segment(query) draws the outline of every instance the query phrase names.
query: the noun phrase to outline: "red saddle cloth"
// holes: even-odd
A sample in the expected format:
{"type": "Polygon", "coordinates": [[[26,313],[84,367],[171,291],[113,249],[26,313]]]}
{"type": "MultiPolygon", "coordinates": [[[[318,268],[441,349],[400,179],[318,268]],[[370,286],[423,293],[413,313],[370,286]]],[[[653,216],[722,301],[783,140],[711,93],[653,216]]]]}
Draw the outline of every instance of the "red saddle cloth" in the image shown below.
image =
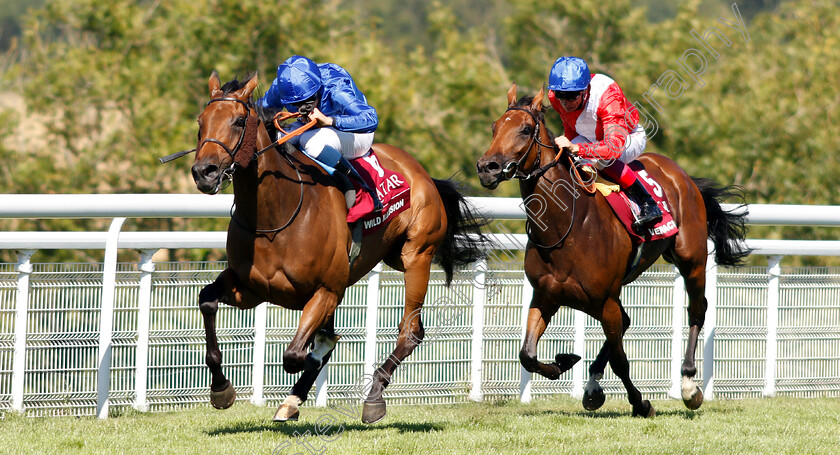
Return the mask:
{"type": "Polygon", "coordinates": [[[383,168],[374,151],[370,150],[367,154],[350,162],[369,186],[376,189],[379,198],[383,206],[382,212],[373,214],[373,201],[369,192],[363,189],[359,183],[352,179],[356,192],[356,200],[354,205],[349,211],[347,217],[347,223],[359,221],[363,222],[363,235],[376,231],[390,220],[410,206],[410,188],[408,182],[401,174],[383,168]]]}
{"type": "Polygon", "coordinates": [[[607,201],[636,244],[651,240],[655,240],[667,238],[677,234],[679,230],[670,213],[670,206],[660,185],[644,170],[644,166],[636,160],[628,164],[638,175],[639,179],[657,203],[663,214],[662,220],[652,227],[646,229],[647,232],[643,233],[644,237],[632,229],[632,225],[635,220],[635,215],[639,213],[639,206],[623,192],[613,192],[606,196],[607,201]]]}

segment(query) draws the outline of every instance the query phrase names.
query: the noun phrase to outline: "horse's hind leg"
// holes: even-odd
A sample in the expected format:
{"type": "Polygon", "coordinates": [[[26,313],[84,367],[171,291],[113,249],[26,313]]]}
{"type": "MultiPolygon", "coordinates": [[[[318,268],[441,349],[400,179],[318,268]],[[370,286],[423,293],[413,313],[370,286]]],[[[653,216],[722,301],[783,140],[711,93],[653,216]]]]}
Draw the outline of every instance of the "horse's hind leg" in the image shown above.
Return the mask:
{"type": "Polygon", "coordinates": [[[391,380],[391,376],[404,359],[408,357],[422,341],[425,334],[421,318],[421,310],[426,295],[430,273],[433,250],[429,249],[424,253],[415,255],[410,262],[404,258],[405,270],[405,304],[404,313],[399,325],[399,332],[396,347],[380,367],[375,370],[371,382],[370,392],[364,401],[362,419],[363,423],[374,423],[382,419],[386,413],[386,404],[382,395],[391,380]]]}
{"type": "Polygon", "coordinates": [[[555,362],[549,364],[540,362],[537,356],[537,344],[540,338],[545,331],[549,322],[557,310],[557,305],[549,304],[535,292],[530,306],[523,345],[519,355],[522,366],[529,372],[535,372],[551,380],[556,380],[564,372],[572,368],[575,363],[580,360],[579,356],[572,354],[558,354],[555,358],[555,362]]]}
{"type": "Polygon", "coordinates": [[[630,377],[629,364],[623,345],[623,335],[625,331],[625,314],[618,299],[610,298],[605,302],[601,320],[602,325],[609,347],[609,360],[612,370],[622,381],[628,394],[628,399],[633,407],[633,416],[652,417],[656,412],[648,400],[643,400],[640,392],[633,384],[630,377]]]}
{"type": "Polygon", "coordinates": [[[701,389],[693,379],[697,372],[695,358],[699,334],[704,324],[707,301],[705,297],[705,255],[702,255],[703,261],[687,262],[677,262],[677,266],[684,279],[689,300],[688,306],[689,326],[687,345],[686,351],[681,370],[682,377],[681,394],[686,407],[693,410],[697,409],[702,405],[704,397],[701,389]]]}

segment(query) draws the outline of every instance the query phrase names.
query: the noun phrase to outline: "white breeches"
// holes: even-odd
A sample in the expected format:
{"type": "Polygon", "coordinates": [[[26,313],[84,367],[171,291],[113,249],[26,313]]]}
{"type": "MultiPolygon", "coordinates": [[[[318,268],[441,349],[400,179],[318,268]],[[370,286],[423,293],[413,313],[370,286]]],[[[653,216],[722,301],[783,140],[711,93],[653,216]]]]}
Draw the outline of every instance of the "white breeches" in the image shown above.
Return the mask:
{"type": "MultiPolygon", "coordinates": [[[[360,157],[369,151],[373,143],[375,133],[356,133],[340,131],[332,127],[323,127],[306,131],[298,137],[293,139],[292,143],[298,146],[300,149],[313,158],[317,159],[325,146],[330,146],[340,152],[345,158],[352,159],[360,157]]],[[[298,127],[298,121],[293,125],[298,127]]],[[[297,128],[290,128],[293,130],[297,128]]]]}

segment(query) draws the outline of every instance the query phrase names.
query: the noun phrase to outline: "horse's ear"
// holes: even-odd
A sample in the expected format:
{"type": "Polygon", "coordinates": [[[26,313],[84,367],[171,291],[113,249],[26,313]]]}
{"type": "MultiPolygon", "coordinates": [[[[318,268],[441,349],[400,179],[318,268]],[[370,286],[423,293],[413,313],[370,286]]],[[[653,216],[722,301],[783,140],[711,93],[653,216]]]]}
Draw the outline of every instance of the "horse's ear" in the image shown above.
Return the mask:
{"type": "Polygon", "coordinates": [[[221,92],[221,85],[218,73],[214,70],[211,75],[208,82],[210,94],[211,98],[217,96],[217,92],[221,92]]]}
{"type": "Polygon", "coordinates": [[[533,99],[530,108],[533,111],[541,111],[543,108],[543,101],[545,89],[544,90],[544,86],[533,99]]]}
{"type": "Polygon", "coordinates": [[[513,82],[510,88],[507,93],[508,105],[508,107],[512,107],[516,104],[517,98],[516,100],[517,94],[517,86],[515,82],[513,82]]]}
{"type": "Polygon", "coordinates": [[[259,81],[258,77],[258,73],[255,72],[251,78],[239,92],[243,95],[243,99],[246,99],[250,97],[252,92],[257,86],[259,81]]]}

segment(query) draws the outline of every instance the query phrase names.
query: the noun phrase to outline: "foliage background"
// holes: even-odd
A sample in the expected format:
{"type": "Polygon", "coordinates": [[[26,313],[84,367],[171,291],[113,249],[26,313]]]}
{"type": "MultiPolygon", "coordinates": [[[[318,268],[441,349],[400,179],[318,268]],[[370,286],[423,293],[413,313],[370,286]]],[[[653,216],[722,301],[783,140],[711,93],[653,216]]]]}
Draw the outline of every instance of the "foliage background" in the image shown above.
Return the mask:
{"type": "MultiPolygon", "coordinates": [[[[261,2],[253,0],[64,0],[40,1],[0,0],[0,189],[0,193],[194,193],[187,159],[160,166],[156,157],[193,146],[197,129],[195,119],[207,97],[206,79],[215,68],[225,81],[258,69],[263,90],[272,81],[277,64],[293,53],[346,66],[381,116],[376,140],[397,144],[414,154],[436,178],[456,174],[476,194],[486,194],[478,186],[473,164],[490,142],[489,124],[505,109],[505,93],[512,80],[520,85],[520,94],[536,92],[545,83],[550,65],[561,54],[585,57],[594,72],[605,72],[617,80],[632,101],[644,101],[643,95],[668,70],[676,71],[687,83],[677,99],[663,97],[664,87],[657,92],[662,111],[650,109],[660,128],[647,149],[673,157],[690,173],[744,186],[748,203],[840,204],[834,185],[840,166],[835,157],[840,106],[840,3],[832,0],[743,0],[736,3],[749,34],[749,41],[717,19],[735,20],[731,1],[691,0],[677,4],[658,0],[566,1],[556,0],[345,1],[331,0],[261,2]],[[702,32],[715,26],[731,39],[730,47],[709,38],[721,56],[715,60],[709,54],[701,87],[676,62],[688,48],[702,48],[689,32],[702,32]]],[[[224,220],[135,220],[128,229],[223,229],[224,220]]],[[[104,222],[4,220],[1,229],[106,229],[104,222]]],[[[809,228],[757,228],[751,236],[770,238],[837,238],[833,230],[809,228]]],[[[499,196],[517,196],[517,186],[509,183],[492,194],[499,196]]],[[[555,133],[562,133],[557,115],[547,114],[555,133]]],[[[178,252],[182,255],[211,257],[213,252],[178,252]]],[[[57,260],[70,253],[50,252],[57,260]]]]}

